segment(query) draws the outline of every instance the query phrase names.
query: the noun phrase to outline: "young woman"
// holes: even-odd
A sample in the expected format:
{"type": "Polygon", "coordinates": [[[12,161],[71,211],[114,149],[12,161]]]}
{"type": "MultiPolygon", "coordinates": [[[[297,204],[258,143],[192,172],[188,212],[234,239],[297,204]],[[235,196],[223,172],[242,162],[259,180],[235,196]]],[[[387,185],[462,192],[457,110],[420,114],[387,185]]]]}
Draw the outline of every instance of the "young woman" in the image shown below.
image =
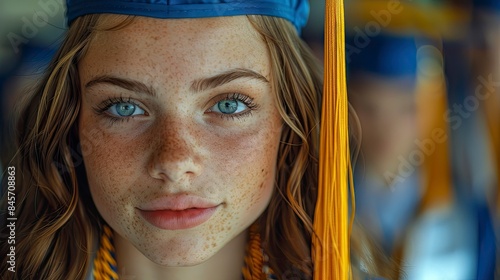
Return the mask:
{"type": "MultiPolygon", "coordinates": [[[[340,263],[346,256],[344,244],[329,245],[329,239],[319,239],[314,247],[314,237],[323,236],[316,228],[325,199],[318,187],[319,126],[322,85],[322,69],[298,35],[308,10],[306,1],[269,1],[261,1],[209,4],[195,3],[159,4],[112,1],[76,1],[68,3],[69,29],[64,42],[45,76],[23,104],[18,125],[19,151],[13,165],[16,170],[16,216],[15,273],[8,272],[9,248],[2,246],[1,274],[8,279],[239,279],[318,279],[330,275],[328,269],[344,268],[340,263]],[[157,19],[160,9],[171,18],[157,19]]],[[[335,223],[340,232],[348,225],[345,218],[335,223]]],[[[3,229],[3,239],[10,233],[3,229]]],[[[328,225],[324,231],[329,238],[328,225]]],[[[342,153],[334,160],[342,160],[342,153]]]]}

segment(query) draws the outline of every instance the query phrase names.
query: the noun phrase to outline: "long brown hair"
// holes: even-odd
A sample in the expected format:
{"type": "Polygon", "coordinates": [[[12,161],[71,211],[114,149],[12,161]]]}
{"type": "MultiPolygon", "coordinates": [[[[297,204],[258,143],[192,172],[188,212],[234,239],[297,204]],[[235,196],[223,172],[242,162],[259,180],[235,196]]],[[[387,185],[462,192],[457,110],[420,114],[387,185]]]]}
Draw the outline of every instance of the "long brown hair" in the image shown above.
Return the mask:
{"type": "Polygon", "coordinates": [[[268,208],[262,218],[264,246],[264,250],[269,255],[271,267],[275,270],[276,274],[284,278],[291,275],[301,275],[301,279],[312,275],[311,245],[312,221],[317,192],[319,133],[319,123],[323,73],[320,64],[289,23],[281,19],[252,16],[252,21],[268,46],[272,63],[272,80],[278,109],[285,124],[282,134],[278,155],[276,186],[277,192],[272,198],[268,208]]]}
{"type": "MultiPolygon", "coordinates": [[[[16,196],[16,274],[10,273],[6,266],[8,246],[2,246],[0,250],[2,260],[0,274],[8,278],[29,279],[83,279],[88,271],[97,240],[104,222],[97,211],[89,194],[82,158],[82,146],[89,144],[89,139],[78,138],[76,132],[81,98],[77,65],[86,52],[96,30],[106,31],[120,28],[130,23],[134,17],[117,15],[88,15],[79,18],[73,22],[61,47],[45,75],[23,103],[18,117],[16,138],[18,149],[14,162],[17,169],[16,196]]],[[[322,67],[299,37],[291,24],[283,19],[261,16],[248,16],[249,20],[261,35],[270,52],[272,68],[272,81],[277,107],[285,124],[282,133],[277,162],[276,190],[266,211],[258,221],[262,235],[264,250],[268,255],[271,268],[281,280],[296,277],[306,279],[312,277],[311,243],[312,223],[317,192],[317,183],[320,111],[322,84],[322,67]]],[[[8,234],[6,227],[2,227],[1,238],[6,241],[8,234]]],[[[5,190],[2,199],[2,209],[6,209],[7,198],[5,190]]]]}
{"type": "MultiPolygon", "coordinates": [[[[101,220],[88,193],[79,146],[82,139],[78,139],[75,132],[81,101],[77,63],[82,58],[95,30],[107,24],[98,16],[79,17],[71,26],[62,45],[42,78],[21,104],[17,120],[16,142],[18,149],[12,163],[16,170],[16,242],[15,246],[16,260],[15,273],[8,272],[7,255],[10,246],[1,246],[2,264],[0,268],[0,274],[7,279],[83,279],[87,273],[93,248],[100,231],[101,220]]],[[[10,233],[2,226],[1,239],[5,241],[10,233]]],[[[6,190],[2,197],[2,209],[6,209],[6,190]]],[[[124,20],[116,29],[130,20],[124,20]]]]}

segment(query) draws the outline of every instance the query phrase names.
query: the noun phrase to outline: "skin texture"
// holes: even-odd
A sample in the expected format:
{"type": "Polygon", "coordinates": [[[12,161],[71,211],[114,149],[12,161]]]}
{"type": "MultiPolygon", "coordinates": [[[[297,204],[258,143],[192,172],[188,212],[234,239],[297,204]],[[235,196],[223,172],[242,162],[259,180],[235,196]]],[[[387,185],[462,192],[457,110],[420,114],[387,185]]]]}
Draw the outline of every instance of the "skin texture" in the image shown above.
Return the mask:
{"type": "Polygon", "coordinates": [[[350,85],[350,100],[359,117],[363,133],[362,142],[362,157],[367,161],[367,168],[382,176],[386,172],[391,172],[398,167],[399,160],[399,156],[405,157],[411,150],[414,146],[414,142],[417,136],[417,125],[415,111],[415,94],[411,91],[413,90],[404,79],[396,80],[385,80],[379,77],[368,75],[361,75],[350,85]]]}
{"type": "Polygon", "coordinates": [[[114,229],[119,272],[145,279],[239,279],[243,261],[247,229],[265,210],[273,192],[277,154],[281,129],[281,119],[275,105],[270,78],[270,58],[264,43],[245,16],[207,19],[165,20],[138,17],[132,24],[120,30],[98,32],[85,56],[79,65],[83,101],[79,118],[79,135],[96,139],[92,147],[82,151],[91,193],[97,208],[104,219],[114,229]],[[190,195],[199,197],[218,205],[217,210],[208,221],[193,228],[177,230],[165,230],[155,227],[140,216],[137,210],[156,198],[174,195],[190,195]],[[248,69],[261,75],[267,80],[247,77],[236,79],[219,86],[198,91],[193,90],[195,81],[223,73],[234,69],[248,69]],[[99,113],[95,111],[110,98],[122,98],[126,102],[132,101],[141,108],[135,116],[112,120],[112,109],[99,113]],[[234,92],[254,100],[250,106],[239,104],[243,115],[227,115],[217,112],[218,101],[234,97],[234,92]],[[107,82],[94,82],[104,75],[142,82],[146,88],[130,90],[107,82]],[[154,91],[155,97],[144,93],[146,89],[154,91]]]}

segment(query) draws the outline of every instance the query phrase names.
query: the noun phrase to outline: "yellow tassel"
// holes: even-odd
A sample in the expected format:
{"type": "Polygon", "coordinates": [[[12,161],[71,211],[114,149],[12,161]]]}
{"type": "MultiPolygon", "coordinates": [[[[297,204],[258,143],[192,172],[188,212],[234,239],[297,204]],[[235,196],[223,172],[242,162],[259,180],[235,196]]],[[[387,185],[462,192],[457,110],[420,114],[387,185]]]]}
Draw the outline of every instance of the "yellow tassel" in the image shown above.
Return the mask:
{"type": "Polygon", "coordinates": [[[335,279],[343,280],[350,278],[348,198],[348,181],[352,182],[352,173],[350,159],[348,129],[348,109],[345,64],[345,52],[344,9],[342,0],[326,0],[325,29],[324,82],[320,138],[319,177],[318,195],[313,224],[314,232],[312,241],[313,247],[312,256],[314,264],[314,280],[335,279]]]}

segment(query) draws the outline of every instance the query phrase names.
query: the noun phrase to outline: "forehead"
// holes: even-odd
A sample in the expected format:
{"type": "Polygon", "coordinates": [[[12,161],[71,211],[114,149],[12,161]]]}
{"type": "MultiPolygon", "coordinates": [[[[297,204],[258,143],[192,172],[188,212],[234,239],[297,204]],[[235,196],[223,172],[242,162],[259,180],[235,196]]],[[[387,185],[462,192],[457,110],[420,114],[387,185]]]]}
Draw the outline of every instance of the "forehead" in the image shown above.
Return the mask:
{"type": "Polygon", "coordinates": [[[132,23],[121,29],[109,31],[97,31],[91,42],[87,53],[79,66],[85,71],[100,72],[119,71],[134,72],[147,71],[165,75],[190,76],[194,78],[233,68],[248,68],[259,72],[268,78],[269,72],[269,57],[265,43],[246,16],[191,19],[158,19],[142,17],[135,17],[132,23]]]}

